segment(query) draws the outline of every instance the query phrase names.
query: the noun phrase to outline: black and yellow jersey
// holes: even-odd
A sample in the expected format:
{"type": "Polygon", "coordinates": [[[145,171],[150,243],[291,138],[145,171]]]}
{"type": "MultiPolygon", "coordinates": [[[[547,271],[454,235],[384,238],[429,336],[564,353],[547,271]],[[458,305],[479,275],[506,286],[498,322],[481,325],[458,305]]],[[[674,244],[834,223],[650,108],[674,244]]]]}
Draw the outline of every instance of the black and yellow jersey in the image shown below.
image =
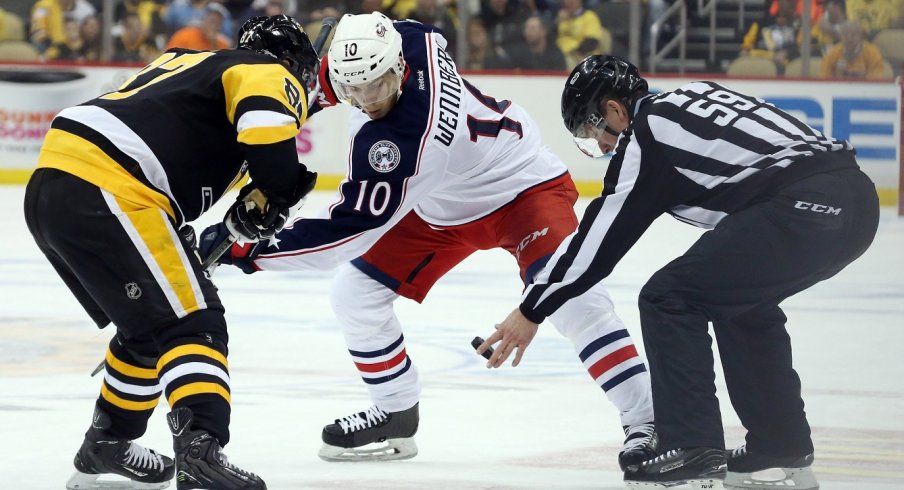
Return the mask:
{"type": "Polygon", "coordinates": [[[52,123],[39,156],[38,167],[55,168],[77,176],[123,199],[163,209],[180,225],[201,215],[242,177],[246,167],[257,187],[278,194],[291,193],[297,180],[299,168],[294,139],[307,116],[307,97],[296,78],[272,57],[246,50],[198,51],[175,49],[165,53],[128,80],[118,90],[60,112],[52,123]]]}

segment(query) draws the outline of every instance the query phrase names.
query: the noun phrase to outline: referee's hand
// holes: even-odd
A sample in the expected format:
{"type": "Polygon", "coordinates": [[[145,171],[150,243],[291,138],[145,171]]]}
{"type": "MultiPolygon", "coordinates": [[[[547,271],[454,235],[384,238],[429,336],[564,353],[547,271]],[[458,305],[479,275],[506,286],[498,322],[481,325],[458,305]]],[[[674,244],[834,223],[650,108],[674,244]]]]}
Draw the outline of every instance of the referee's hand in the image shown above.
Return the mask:
{"type": "Polygon", "coordinates": [[[486,365],[487,368],[498,368],[506,361],[511,353],[515,350],[515,356],[511,366],[518,366],[527,347],[536,335],[538,328],[538,324],[531,322],[521,312],[517,307],[504,321],[496,325],[496,331],[482,344],[476,349],[477,353],[481,354],[492,345],[499,343],[486,365]]]}

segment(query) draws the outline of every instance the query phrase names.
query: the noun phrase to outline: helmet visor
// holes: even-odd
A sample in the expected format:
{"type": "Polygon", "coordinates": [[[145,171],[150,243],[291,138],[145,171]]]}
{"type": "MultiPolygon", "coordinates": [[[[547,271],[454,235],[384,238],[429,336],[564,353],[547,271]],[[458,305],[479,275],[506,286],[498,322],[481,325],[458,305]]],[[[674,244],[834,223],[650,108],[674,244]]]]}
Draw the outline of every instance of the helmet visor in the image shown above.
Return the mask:
{"type": "Polygon", "coordinates": [[[601,120],[597,126],[588,120],[583,123],[577,128],[573,134],[573,139],[578,148],[585,154],[593,158],[600,158],[604,156],[603,152],[600,148],[599,142],[608,124],[605,120],[601,120]]]}
{"type": "Polygon", "coordinates": [[[352,85],[341,83],[336,83],[337,93],[339,97],[347,100],[358,107],[365,107],[382,102],[398,93],[401,85],[401,75],[394,70],[389,70],[373,81],[357,85],[352,85]]]}

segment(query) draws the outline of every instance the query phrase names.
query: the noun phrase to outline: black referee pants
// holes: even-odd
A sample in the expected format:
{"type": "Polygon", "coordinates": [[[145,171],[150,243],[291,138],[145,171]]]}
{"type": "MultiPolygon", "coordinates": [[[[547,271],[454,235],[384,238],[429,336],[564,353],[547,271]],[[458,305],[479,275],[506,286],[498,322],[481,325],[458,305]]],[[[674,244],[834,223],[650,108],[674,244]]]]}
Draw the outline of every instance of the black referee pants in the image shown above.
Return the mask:
{"type": "Polygon", "coordinates": [[[749,451],[776,456],[799,456],[814,451],[801,397],[801,381],[792,366],[792,348],[779,302],[837,273],[868,249],[878,227],[879,207],[874,185],[859,169],[848,169],[811,176],[785,187],[772,198],[724,218],[715,229],[705,234],[684,254],[653,275],[640,293],[639,306],[644,342],[650,368],[656,424],[662,450],[702,446],[724,448],[723,430],[714,381],[713,356],[707,324],[712,322],[731,402],[747,432],[747,443],[749,451]]]}

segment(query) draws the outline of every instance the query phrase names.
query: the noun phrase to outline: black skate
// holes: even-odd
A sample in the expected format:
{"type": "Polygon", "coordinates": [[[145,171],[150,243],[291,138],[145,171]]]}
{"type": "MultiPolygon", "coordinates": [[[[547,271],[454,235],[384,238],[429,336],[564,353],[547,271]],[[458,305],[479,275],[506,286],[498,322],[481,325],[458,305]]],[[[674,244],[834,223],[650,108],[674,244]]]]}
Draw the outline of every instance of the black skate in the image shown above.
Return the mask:
{"type": "Polygon", "coordinates": [[[413,438],[418,428],[419,418],[418,403],[411,408],[400,412],[386,412],[375,406],[368,408],[365,412],[361,412],[335,420],[335,423],[325,426],[322,433],[323,445],[318,455],[323,460],[332,462],[353,461],[382,461],[410,459],[417,455],[417,447],[413,438]],[[386,443],[372,448],[362,448],[374,443],[386,443]]]}
{"type": "Polygon", "coordinates": [[[217,440],[206,431],[194,431],[190,429],[193,415],[190,409],[183,407],[170,412],[167,417],[173,435],[176,461],[177,490],[207,489],[226,490],[242,489],[255,490],[267,490],[263,480],[255,474],[241,469],[229,463],[217,440]]]}
{"type": "Polygon", "coordinates": [[[819,486],[811,467],[814,459],[812,453],[802,456],[778,457],[748,452],[745,444],[727,453],[728,463],[728,472],[725,479],[725,487],[731,489],[748,489],[793,488],[797,490],[817,490],[819,486]]]}
{"type": "Polygon", "coordinates": [[[625,485],[630,489],[657,489],[668,488],[686,484],[698,490],[709,489],[722,489],[726,471],[726,459],[725,452],[720,449],[701,447],[670,450],[650,460],[629,467],[624,474],[625,485]]]}
{"type": "Polygon", "coordinates": [[[106,430],[112,425],[109,416],[101,410],[96,409],[91,427],[74,459],[75,472],[66,483],[66,488],[70,490],[101,489],[109,490],[118,489],[130,489],[153,490],[167,488],[174,475],[174,464],[173,460],[128,440],[116,439],[108,436],[106,430]],[[107,475],[116,475],[127,478],[114,480],[106,479],[107,475]]]}
{"type": "Polygon", "coordinates": [[[643,462],[654,458],[657,454],[655,449],[657,440],[653,422],[650,422],[631,426],[623,426],[626,437],[622,451],[618,454],[618,461],[622,471],[626,470],[628,466],[637,465],[643,462]]]}

